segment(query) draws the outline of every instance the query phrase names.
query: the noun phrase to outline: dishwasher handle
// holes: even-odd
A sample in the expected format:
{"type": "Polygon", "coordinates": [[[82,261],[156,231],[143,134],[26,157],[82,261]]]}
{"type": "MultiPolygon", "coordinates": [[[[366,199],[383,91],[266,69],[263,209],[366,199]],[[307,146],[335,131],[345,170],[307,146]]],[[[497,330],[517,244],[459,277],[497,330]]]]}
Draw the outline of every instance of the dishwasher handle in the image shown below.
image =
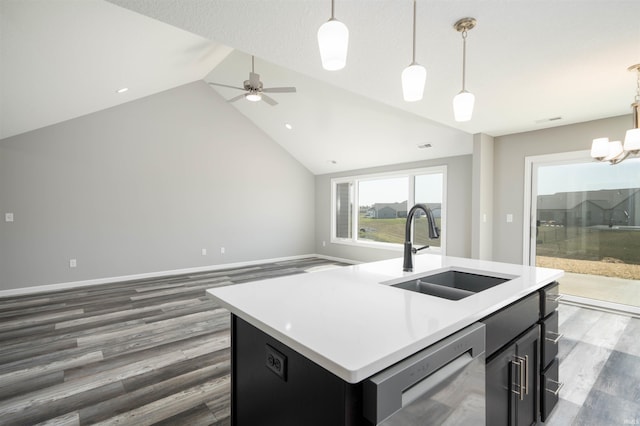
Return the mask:
{"type": "Polygon", "coordinates": [[[366,419],[377,425],[419,397],[428,393],[449,378],[466,367],[470,362],[479,357],[484,357],[485,345],[485,324],[476,323],[388,368],[364,381],[363,386],[363,414],[366,419]]]}

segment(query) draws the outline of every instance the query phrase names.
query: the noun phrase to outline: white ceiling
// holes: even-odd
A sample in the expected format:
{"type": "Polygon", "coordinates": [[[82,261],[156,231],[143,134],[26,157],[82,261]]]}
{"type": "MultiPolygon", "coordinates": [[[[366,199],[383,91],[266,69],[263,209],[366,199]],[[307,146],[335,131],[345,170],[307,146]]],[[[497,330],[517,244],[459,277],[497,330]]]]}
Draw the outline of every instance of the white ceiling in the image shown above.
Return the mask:
{"type": "MultiPolygon", "coordinates": [[[[1,137],[9,136],[105,108],[199,79],[241,86],[250,69],[250,54],[256,55],[256,68],[266,87],[296,85],[297,94],[272,94],[280,104],[273,108],[264,103],[234,102],[234,106],[316,174],[471,152],[471,134],[480,132],[495,136],[627,114],[635,93],[635,75],[625,70],[640,60],[640,0],[418,0],[416,60],[429,70],[424,101],[406,104],[401,96],[400,73],[411,61],[411,0],[336,0],[336,18],[345,23],[351,32],[347,68],[332,73],[321,68],[316,39],[317,28],[330,16],[330,0],[110,0],[110,4],[100,0],[1,0],[2,62],[1,137]],[[451,100],[461,87],[461,38],[451,25],[461,17],[474,16],[479,24],[468,35],[467,89],[477,95],[474,118],[468,123],[453,122],[451,100]],[[121,84],[132,88],[124,96],[113,93],[121,84]],[[417,145],[431,143],[434,148],[419,150],[417,145]],[[137,14],[111,4],[117,4],[143,14],[137,14]],[[285,121],[294,125],[291,131],[284,128],[285,121]]],[[[240,94],[232,89],[215,88],[226,99],[240,94]]]]}
{"type": "Polygon", "coordinates": [[[0,139],[94,112],[201,79],[233,50],[225,46],[101,0],[0,0],[0,139]],[[126,86],[130,91],[120,94],[115,91],[126,86]]]}

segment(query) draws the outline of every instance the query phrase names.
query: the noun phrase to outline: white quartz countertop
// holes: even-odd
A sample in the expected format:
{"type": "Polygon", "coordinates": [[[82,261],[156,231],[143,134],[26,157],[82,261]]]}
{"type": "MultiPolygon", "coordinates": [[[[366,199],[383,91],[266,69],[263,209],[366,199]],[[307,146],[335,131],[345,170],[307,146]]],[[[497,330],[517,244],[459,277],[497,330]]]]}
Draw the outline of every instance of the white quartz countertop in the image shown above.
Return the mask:
{"type": "Polygon", "coordinates": [[[207,290],[208,294],[233,313],[348,382],[356,383],[382,370],[513,302],[558,279],[564,274],[559,270],[427,254],[414,256],[414,273],[403,272],[401,258],[223,287],[207,290]],[[446,271],[452,268],[470,272],[487,272],[500,276],[516,278],[458,301],[454,301],[389,286],[416,276],[446,271]]]}

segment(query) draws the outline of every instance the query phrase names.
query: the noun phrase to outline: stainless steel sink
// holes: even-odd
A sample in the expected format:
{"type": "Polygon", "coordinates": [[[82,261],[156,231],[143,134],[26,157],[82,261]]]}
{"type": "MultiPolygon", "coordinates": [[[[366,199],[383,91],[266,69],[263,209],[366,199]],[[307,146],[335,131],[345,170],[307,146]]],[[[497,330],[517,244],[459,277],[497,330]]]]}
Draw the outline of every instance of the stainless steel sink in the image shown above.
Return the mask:
{"type": "Polygon", "coordinates": [[[410,280],[394,284],[392,286],[412,291],[452,300],[459,300],[498,285],[517,277],[514,276],[497,276],[497,274],[488,274],[485,272],[473,272],[458,270],[449,270],[442,272],[413,278],[410,280]]]}

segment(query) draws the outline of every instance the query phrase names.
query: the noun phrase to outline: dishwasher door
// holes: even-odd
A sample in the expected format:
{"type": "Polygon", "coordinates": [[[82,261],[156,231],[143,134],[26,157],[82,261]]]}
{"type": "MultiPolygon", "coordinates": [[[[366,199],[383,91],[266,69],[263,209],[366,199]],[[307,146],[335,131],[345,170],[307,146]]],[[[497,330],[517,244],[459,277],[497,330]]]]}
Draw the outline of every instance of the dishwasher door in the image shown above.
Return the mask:
{"type": "Polygon", "coordinates": [[[392,426],[407,425],[465,425],[476,426],[485,424],[485,333],[484,324],[476,323],[413,355],[364,381],[363,386],[363,413],[365,418],[376,425],[392,426]]]}

